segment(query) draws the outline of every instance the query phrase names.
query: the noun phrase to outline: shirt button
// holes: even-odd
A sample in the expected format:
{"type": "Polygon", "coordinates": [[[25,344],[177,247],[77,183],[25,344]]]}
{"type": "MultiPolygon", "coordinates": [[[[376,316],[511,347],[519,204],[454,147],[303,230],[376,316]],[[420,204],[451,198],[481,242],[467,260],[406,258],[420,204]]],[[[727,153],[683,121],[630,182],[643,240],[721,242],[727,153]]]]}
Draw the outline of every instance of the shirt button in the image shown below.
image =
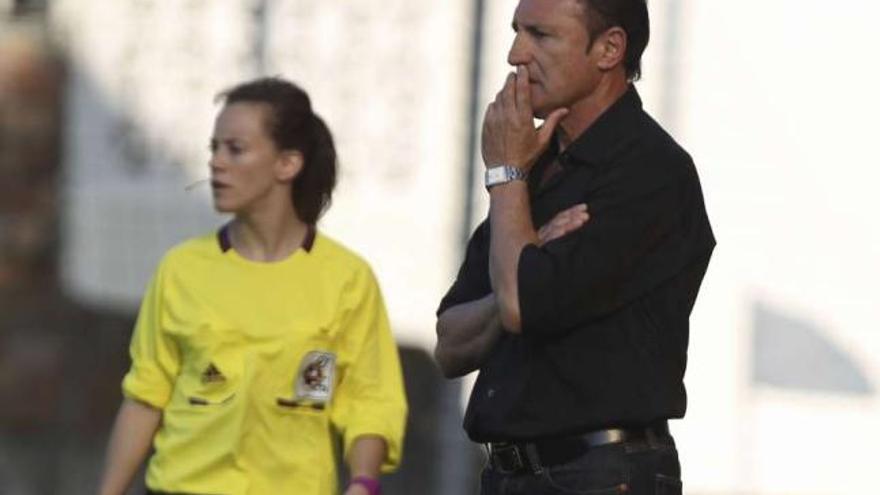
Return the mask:
{"type": "Polygon", "coordinates": [[[493,398],[495,394],[495,390],[493,389],[489,389],[487,392],[487,397],[491,399],[492,398],[493,398]]]}

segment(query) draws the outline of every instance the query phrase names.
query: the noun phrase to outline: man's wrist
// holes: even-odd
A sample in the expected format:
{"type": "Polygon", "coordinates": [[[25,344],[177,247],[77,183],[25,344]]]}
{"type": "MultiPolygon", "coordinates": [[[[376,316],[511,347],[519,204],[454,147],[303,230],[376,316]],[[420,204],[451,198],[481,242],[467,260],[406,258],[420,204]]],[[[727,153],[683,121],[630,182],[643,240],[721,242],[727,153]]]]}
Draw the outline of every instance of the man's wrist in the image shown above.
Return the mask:
{"type": "Polygon", "coordinates": [[[526,181],[528,174],[525,169],[508,164],[498,164],[496,165],[491,165],[486,169],[484,177],[484,183],[487,190],[495,186],[505,184],[517,180],[526,181]]]}
{"type": "Polygon", "coordinates": [[[359,485],[365,488],[370,495],[381,495],[381,485],[379,480],[365,476],[357,476],[351,479],[348,486],[350,487],[353,485],[359,485]]]}

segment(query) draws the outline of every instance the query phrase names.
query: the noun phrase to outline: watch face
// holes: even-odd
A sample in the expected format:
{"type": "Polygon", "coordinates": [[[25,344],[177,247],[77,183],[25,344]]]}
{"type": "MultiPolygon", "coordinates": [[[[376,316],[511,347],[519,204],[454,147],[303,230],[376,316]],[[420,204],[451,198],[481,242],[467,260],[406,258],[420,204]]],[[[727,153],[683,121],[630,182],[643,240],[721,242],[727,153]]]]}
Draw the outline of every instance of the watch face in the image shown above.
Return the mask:
{"type": "Polygon", "coordinates": [[[515,167],[507,165],[503,165],[486,169],[485,178],[485,184],[487,188],[492,186],[506,183],[515,180],[525,179],[526,175],[523,171],[515,167]]]}
{"type": "Polygon", "coordinates": [[[507,180],[507,176],[506,172],[505,167],[494,167],[486,170],[486,185],[494,185],[503,182],[507,180]]]}

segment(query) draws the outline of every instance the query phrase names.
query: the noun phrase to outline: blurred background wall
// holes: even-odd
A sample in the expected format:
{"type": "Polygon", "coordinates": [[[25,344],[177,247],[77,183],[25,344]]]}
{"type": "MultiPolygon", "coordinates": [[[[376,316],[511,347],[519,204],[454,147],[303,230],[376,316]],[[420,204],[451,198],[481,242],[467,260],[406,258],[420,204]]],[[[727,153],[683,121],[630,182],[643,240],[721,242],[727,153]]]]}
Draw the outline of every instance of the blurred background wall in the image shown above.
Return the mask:
{"type": "MultiPolygon", "coordinates": [[[[0,0],[0,494],[92,493],[127,362],[126,344],[142,289],[164,249],[183,239],[215,228],[225,220],[212,212],[208,187],[185,187],[207,176],[207,144],[217,109],[212,96],[230,85],[258,75],[281,75],[303,84],[335,134],[343,172],[333,205],[320,227],[366,256],[378,273],[401,350],[412,407],[404,466],[387,481],[386,493],[473,493],[482,456],[460,431],[461,411],[471,380],[442,381],[431,360],[435,306],[454,276],[466,237],[486,213],[477,136],[482,112],[504,79],[514,0],[385,1],[250,0],[161,2],[157,0],[0,0]]],[[[880,277],[880,226],[871,213],[880,171],[874,143],[880,72],[873,61],[880,37],[873,25],[880,8],[859,0],[828,2],[773,0],[720,3],[707,0],[651,0],[652,34],[639,87],[647,108],[694,155],[719,243],[692,318],[688,417],[673,425],[683,462],[686,493],[712,495],[832,494],[869,491],[875,463],[868,449],[880,440],[880,317],[876,282],[880,277]]]]}

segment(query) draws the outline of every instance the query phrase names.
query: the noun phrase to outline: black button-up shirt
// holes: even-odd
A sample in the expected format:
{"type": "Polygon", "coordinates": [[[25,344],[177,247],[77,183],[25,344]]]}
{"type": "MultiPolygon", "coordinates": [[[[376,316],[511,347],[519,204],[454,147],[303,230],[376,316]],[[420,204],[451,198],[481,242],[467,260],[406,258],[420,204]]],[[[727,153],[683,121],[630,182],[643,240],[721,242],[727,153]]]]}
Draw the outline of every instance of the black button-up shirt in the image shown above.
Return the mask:
{"type": "MultiPolygon", "coordinates": [[[[704,205],[698,176],[690,156],[643,110],[636,89],[631,88],[561,154],[554,146],[540,158],[529,178],[532,219],[536,228],[551,220],[557,212],[580,203],[589,204],[590,221],[576,231],[539,247],[530,244],[522,250],[517,267],[522,334],[503,333],[481,368],[466,411],[465,428],[472,439],[479,442],[521,440],[580,433],[606,427],[643,425],[659,419],[683,417],[687,401],[683,383],[687,354],[689,316],[715,243],[704,205]],[[562,169],[541,185],[543,173],[555,159],[562,169]]],[[[440,304],[438,315],[451,306],[482,298],[492,291],[489,278],[489,221],[484,221],[473,234],[457,279],[440,304]]]]}

